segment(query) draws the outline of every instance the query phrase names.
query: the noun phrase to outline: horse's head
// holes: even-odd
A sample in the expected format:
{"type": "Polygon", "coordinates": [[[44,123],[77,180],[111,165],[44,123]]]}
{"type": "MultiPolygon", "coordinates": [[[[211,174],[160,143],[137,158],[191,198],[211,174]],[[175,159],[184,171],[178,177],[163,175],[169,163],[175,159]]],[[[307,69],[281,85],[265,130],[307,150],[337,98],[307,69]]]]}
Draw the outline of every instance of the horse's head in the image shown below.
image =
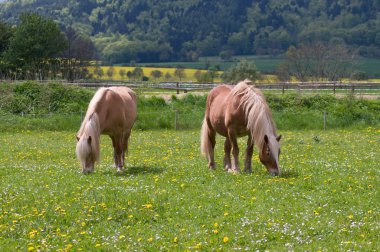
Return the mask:
{"type": "Polygon", "coordinates": [[[280,146],[279,142],[281,138],[281,135],[277,137],[273,136],[268,137],[266,134],[264,137],[264,142],[263,147],[259,154],[259,158],[262,163],[267,169],[270,174],[276,176],[274,175],[279,175],[280,170],[279,168],[279,164],[280,146]]]}
{"type": "Polygon", "coordinates": [[[78,137],[77,135],[77,140],[76,151],[77,157],[79,160],[81,164],[82,168],[82,172],[86,174],[86,173],[90,173],[94,171],[94,166],[96,159],[96,157],[93,151],[92,144],[92,140],[91,136],[86,136],[78,137]]]}

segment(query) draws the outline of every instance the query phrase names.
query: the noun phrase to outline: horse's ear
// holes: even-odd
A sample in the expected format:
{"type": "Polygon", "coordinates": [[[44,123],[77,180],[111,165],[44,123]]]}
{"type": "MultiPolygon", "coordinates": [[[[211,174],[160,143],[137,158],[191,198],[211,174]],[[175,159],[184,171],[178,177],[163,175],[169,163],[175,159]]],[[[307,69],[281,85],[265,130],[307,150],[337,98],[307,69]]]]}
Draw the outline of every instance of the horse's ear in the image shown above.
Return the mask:
{"type": "Polygon", "coordinates": [[[77,141],[81,140],[80,139],[80,137],[78,136],[76,136],[77,141]]]}
{"type": "Polygon", "coordinates": [[[264,140],[267,145],[269,143],[269,139],[267,135],[265,133],[264,138],[264,140]]]}
{"type": "Polygon", "coordinates": [[[89,145],[90,143],[91,145],[92,140],[91,136],[89,136],[87,141],[89,145]]]}
{"type": "Polygon", "coordinates": [[[279,142],[282,137],[282,135],[278,135],[280,136],[276,137],[276,140],[279,142]]]}

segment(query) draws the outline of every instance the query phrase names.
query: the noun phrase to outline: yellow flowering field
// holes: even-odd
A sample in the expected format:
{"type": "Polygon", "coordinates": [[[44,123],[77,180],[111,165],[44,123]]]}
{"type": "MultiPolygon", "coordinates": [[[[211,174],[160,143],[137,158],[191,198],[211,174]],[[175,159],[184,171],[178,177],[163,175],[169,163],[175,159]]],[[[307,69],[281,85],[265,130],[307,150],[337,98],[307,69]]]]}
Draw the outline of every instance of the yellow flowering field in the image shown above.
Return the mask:
{"type": "MultiPolygon", "coordinates": [[[[218,170],[208,171],[206,160],[199,154],[199,134],[198,130],[180,131],[167,130],[147,131],[134,130],[132,134],[126,172],[119,175],[112,166],[112,155],[111,142],[106,136],[101,139],[101,161],[92,175],[82,175],[75,154],[75,131],[25,131],[0,133],[0,251],[232,251],[237,250],[258,251],[376,251],[379,247],[380,220],[379,171],[380,127],[369,127],[364,129],[320,131],[284,131],[280,161],[282,168],[282,175],[272,178],[258,160],[256,151],[253,160],[253,173],[232,175],[222,171],[223,147],[222,137],[217,138],[216,160],[218,170]]],[[[239,143],[242,154],[245,143],[243,138],[239,143]]]]}
{"type": "MultiPolygon", "coordinates": [[[[180,79],[174,75],[176,68],[169,68],[159,67],[161,68],[153,67],[141,67],[143,71],[143,75],[147,77],[151,80],[156,80],[151,75],[151,71],[158,70],[162,72],[162,77],[157,79],[156,81],[180,81],[180,79]],[[165,76],[167,73],[171,75],[170,79],[166,79],[165,76]]],[[[110,79],[117,81],[128,80],[127,76],[122,77],[120,74],[120,70],[124,70],[126,74],[128,71],[132,72],[136,67],[118,66],[113,66],[114,73],[110,79]]],[[[194,69],[184,68],[184,76],[181,81],[190,81],[195,82],[197,81],[194,75],[198,70],[199,69],[194,69]]],[[[107,76],[107,72],[110,66],[100,66],[104,74],[100,79],[105,80],[110,80],[109,76],[107,76]]],[[[96,76],[94,73],[95,67],[89,67],[89,71],[96,76]]],[[[217,77],[213,82],[221,82],[220,77],[217,77]]],[[[208,70],[199,70],[202,73],[206,73],[208,70]]],[[[222,71],[218,71],[218,75],[220,76],[222,74],[222,71]]]]}

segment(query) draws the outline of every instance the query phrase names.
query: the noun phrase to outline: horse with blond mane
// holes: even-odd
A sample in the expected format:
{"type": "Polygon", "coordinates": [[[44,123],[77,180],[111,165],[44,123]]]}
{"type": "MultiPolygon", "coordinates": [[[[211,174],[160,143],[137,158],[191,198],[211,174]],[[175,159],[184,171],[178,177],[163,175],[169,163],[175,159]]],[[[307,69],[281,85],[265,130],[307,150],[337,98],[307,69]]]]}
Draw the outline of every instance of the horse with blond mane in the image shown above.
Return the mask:
{"type": "Polygon", "coordinates": [[[235,86],[225,85],[221,85],[211,90],[207,97],[206,106],[206,110],[201,132],[201,152],[208,158],[208,167],[215,170],[214,153],[216,132],[225,137],[226,137],[224,148],[225,153],[224,160],[224,164],[225,170],[235,173],[239,171],[239,163],[238,159],[239,151],[237,138],[248,135],[245,163],[245,172],[252,172],[251,162],[253,151],[253,145],[255,144],[258,150],[260,160],[271,175],[279,175],[280,136],[277,135],[275,125],[272,118],[271,112],[262,93],[257,89],[250,85],[252,81],[246,80],[239,83],[235,86]],[[231,165],[231,149],[234,160],[231,165]]]}
{"type": "Polygon", "coordinates": [[[125,155],[128,149],[128,142],[132,127],[135,121],[137,108],[136,103],[136,95],[129,87],[109,87],[107,88],[100,88],[95,94],[89,104],[85,117],[77,134],[76,154],[81,164],[83,173],[88,173],[93,172],[94,168],[95,162],[99,161],[100,143],[100,135],[105,134],[110,136],[114,150],[114,162],[119,172],[123,171],[125,155]]]}

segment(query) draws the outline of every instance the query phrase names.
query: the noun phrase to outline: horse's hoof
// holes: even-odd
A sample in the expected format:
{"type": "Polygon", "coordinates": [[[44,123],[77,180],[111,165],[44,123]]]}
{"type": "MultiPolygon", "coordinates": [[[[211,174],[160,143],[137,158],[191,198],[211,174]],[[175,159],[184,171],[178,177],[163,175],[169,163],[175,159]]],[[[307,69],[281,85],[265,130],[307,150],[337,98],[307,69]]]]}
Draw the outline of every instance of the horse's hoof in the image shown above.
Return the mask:
{"type": "Polygon", "coordinates": [[[237,174],[239,173],[239,171],[234,169],[228,169],[228,171],[227,169],[228,173],[237,174]]]}

